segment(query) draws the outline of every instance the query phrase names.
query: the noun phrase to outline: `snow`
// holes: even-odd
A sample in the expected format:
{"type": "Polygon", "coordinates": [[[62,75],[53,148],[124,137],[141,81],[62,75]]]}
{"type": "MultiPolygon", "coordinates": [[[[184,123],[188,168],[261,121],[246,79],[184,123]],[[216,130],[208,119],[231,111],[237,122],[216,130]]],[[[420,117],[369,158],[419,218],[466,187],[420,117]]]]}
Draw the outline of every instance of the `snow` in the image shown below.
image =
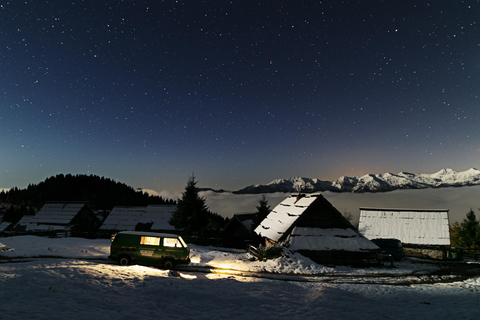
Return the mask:
{"type": "Polygon", "coordinates": [[[352,229],[338,229],[340,228],[330,229],[309,228],[303,227],[295,227],[292,231],[291,238],[289,244],[289,248],[296,251],[301,250],[313,250],[320,251],[333,250],[358,251],[373,250],[380,249],[374,243],[361,236],[352,229]]]}
{"type": "Polygon", "coordinates": [[[282,237],[287,230],[318,197],[312,195],[312,196],[303,197],[298,200],[293,196],[288,197],[275,207],[255,230],[255,233],[264,237],[277,241],[282,237]]]}
{"type": "Polygon", "coordinates": [[[175,210],[177,206],[169,205],[148,205],[150,206],[136,207],[124,207],[120,206],[114,207],[100,228],[102,230],[135,230],[136,225],[140,222],[143,223],[152,223],[151,230],[175,230],[169,223],[172,214],[175,210]]]}
{"type": "Polygon", "coordinates": [[[25,225],[27,231],[52,231],[54,230],[61,231],[65,230],[67,226],[85,205],[84,203],[46,203],[35,216],[24,216],[18,225],[25,225]]]}
{"type": "Polygon", "coordinates": [[[434,264],[406,261],[398,264],[396,268],[371,268],[329,267],[318,265],[300,255],[288,253],[285,257],[267,261],[250,261],[245,253],[236,251],[226,252],[214,247],[192,246],[192,266],[204,267],[231,268],[238,270],[277,272],[278,278],[254,277],[182,271],[168,271],[142,266],[122,267],[105,260],[109,253],[110,239],[95,239],[65,238],[55,239],[30,236],[0,238],[0,316],[2,320],[15,319],[183,319],[328,319],[450,319],[480,319],[478,304],[480,293],[480,278],[446,284],[400,286],[388,284],[367,284],[370,278],[356,278],[356,284],[321,281],[298,281],[305,274],[345,275],[380,274],[387,272],[398,274],[418,274],[438,267],[434,264]],[[298,274],[295,281],[281,274],[298,274]]]}
{"type": "Polygon", "coordinates": [[[407,244],[432,245],[450,245],[449,221],[448,210],[425,210],[403,209],[384,209],[360,208],[360,214],[359,231],[369,239],[382,238],[396,238],[407,244]]]}

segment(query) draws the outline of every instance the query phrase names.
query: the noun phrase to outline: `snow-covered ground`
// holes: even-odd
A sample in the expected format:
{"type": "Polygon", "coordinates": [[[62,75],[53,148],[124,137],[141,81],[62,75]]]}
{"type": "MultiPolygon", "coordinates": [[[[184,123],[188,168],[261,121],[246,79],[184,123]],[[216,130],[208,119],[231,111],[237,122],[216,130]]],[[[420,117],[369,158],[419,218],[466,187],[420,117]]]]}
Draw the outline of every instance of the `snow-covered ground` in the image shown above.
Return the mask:
{"type": "Polygon", "coordinates": [[[319,265],[299,255],[288,253],[288,256],[266,262],[250,261],[245,253],[221,251],[213,247],[192,246],[192,266],[226,268],[247,271],[262,271],[275,272],[280,275],[275,279],[183,271],[175,272],[142,266],[121,267],[105,260],[109,253],[109,239],[97,239],[93,240],[76,238],[53,239],[30,236],[0,238],[0,319],[168,319],[333,319],[480,319],[480,278],[445,284],[399,286],[388,284],[367,284],[364,275],[389,274],[398,275],[421,274],[439,267],[435,264],[408,261],[396,264],[396,268],[372,268],[328,267],[319,265]],[[284,274],[339,276],[356,276],[356,284],[351,284],[314,281],[292,281],[284,274]]]}

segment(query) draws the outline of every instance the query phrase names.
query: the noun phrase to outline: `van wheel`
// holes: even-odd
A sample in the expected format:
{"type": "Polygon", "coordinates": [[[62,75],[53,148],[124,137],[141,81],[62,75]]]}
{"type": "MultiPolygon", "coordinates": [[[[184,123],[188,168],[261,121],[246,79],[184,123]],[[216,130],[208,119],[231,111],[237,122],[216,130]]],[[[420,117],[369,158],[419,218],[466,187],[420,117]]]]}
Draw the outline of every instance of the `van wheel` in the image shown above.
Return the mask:
{"type": "Polygon", "coordinates": [[[131,262],[129,257],[123,256],[125,257],[121,257],[119,261],[119,264],[122,266],[126,266],[130,265],[131,262]]]}
{"type": "Polygon", "coordinates": [[[174,266],[174,262],[170,259],[166,259],[165,261],[164,259],[163,265],[164,269],[169,270],[171,270],[174,266]]]}

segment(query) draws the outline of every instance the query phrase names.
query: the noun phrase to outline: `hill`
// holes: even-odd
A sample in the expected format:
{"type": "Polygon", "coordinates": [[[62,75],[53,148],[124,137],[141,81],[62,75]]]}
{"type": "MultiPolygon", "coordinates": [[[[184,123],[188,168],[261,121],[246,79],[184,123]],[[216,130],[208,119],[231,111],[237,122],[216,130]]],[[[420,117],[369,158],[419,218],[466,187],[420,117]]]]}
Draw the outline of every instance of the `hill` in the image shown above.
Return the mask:
{"type": "Polygon", "coordinates": [[[175,201],[164,199],[159,196],[149,195],[145,192],[137,191],[133,188],[122,183],[106,178],[93,175],[82,175],[60,174],[46,179],[46,180],[37,184],[31,184],[25,189],[13,188],[7,191],[0,192],[0,202],[16,205],[40,208],[46,201],[84,201],[89,203],[92,209],[103,210],[110,210],[115,206],[145,206],[151,204],[175,204],[175,201]]]}

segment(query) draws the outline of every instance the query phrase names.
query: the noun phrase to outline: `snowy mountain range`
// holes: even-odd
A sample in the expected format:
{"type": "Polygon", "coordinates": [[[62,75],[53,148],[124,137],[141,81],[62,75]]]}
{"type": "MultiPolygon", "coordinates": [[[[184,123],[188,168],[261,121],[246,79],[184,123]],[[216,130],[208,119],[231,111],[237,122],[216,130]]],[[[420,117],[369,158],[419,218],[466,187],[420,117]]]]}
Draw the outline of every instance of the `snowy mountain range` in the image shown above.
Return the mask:
{"type": "Polygon", "coordinates": [[[397,174],[387,173],[374,175],[372,174],[356,177],[351,177],[343,176],[333,181],[325,181],[314,179],[297,177],[288,179],[277,179],[265,185],[252,185],[234,192],[236,194],[258,194],[280,192],[288,193],[295,192],[300,188],[302,192],[318,192],[323,191],[360,193],[367,192],[382,192],[391,191],[399,189],[416,189],[480,185],[480,170],[472,168],[468,170],[460,172],[449,169],[444,169],[432,174],[416,174],[405,172],[401,172],[397,174]]]}

